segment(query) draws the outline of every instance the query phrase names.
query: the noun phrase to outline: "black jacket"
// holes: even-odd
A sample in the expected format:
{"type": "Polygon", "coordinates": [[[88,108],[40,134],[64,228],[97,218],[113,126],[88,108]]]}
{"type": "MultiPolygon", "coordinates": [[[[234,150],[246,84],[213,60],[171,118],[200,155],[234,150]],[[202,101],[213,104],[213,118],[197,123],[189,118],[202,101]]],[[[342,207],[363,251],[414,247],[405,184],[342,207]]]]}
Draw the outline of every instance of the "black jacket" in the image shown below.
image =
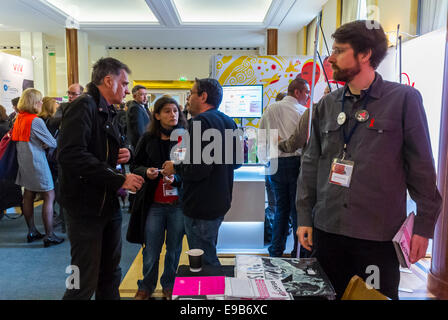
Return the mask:
{"type": "MultiPolygon", "coordinates": [[[[127,238],[128,242],[144,244],[144,229],[146,222],[147,213],[153,201],[155,192],[159,181],[162,177],[160,174],[157,179],[152,180],[147,177],[146,172],[149,167],[162,168],[163,163],[169,159],[161,151],[161,138],[150,135],[147,131],[141,138],[138,143],[133,161],[130,167],[130,171],[135,174],[142,176],[145,180],[145,184],[137,193],[131,211],[131,216],[128,227],[127,238]]],[[[179,196],[181,198],[181,180],[179,175],[175,175],[175,179],[172,185],[178,188],[179,196]]],[[[170,149],[176,145],[177,141],[172,141],[170,145],[170,149]]]]}
{"type": "Polygon", "coordinates": [[[88,93],[84,94],[68,105],[64,113],[58,138],[58,153],[59,177],[61,192],[61,200],[63,205],[69,212],[81,216],[96,216],[107,215],[119,208],[117,192],[125,181],[125,176],[119,173],[116,169],[119,149],[121,145],[118,129],[112,123],[116,113],[113,106],[108,106],[106,100],[101,96],[97,87],[92,84],[88,84],[88,93]]]}
{"type": "MultiPolygon", "coordinates": [[[[175,165],[175,170],[182,177],[183,185],[183,211],[186,216],[193,218],[208,220],[212,220],[225,215],[231,206],[234,175],[234,170],[242,166],[243,158],[236,155],[237,148],[241,149],[240,155],[242,156],[242,141],[237,136],[232,140],[233,150],[225,150],[226,142],[225,130],[230,129],[235,130],[237,127],[234,121],[226,115],[215,109],[211,109],[196,116],[189,127],[190,143],[190,151],[194,150],[195,138],[195,123],[201,123],[201,135],[208,129],[214,129],[220,132],[222,139],[222,159],[221,164],[211,163],[213,164],[194,164],[191,152],[187,152],[187,159],[190,159],[190,164],[181,163],[175,165]],[[230,164],[225,161],[225,157],[230,157],[230,164]],[[234,153],[226,155],[226,151],[234,153]]],[[[201,153],[210,144],[208,141],[202,141],[201,149],[201,153]]]]}
{"type": "Polygon", "coordinates": [[[0,141],[4,135],[10,130],[10,122],[7,120],[3,120],[5,121],[0,121],[0,141]]]}
{"type": "Polygon", "coordinates": [[[140,105],[136,102],[132,101],[129,106],[126,115],[126,122],[127,128],[126,132],[129,143],[135,148],[136,148],[139,139],[143,134],[146,130],[149,124],[151,119],[150,120],[151,115],[140,105]]]}

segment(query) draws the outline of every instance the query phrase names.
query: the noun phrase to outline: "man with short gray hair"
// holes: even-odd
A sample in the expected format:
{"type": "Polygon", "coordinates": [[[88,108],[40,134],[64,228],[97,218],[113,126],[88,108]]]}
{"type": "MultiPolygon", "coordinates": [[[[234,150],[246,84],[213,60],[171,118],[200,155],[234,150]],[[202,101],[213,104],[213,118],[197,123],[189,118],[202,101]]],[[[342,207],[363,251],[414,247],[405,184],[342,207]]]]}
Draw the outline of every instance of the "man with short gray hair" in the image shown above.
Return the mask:
{"type": "Polygon", "coordinates": [[[137,144],[139,139],[143,134],[146,130],[150,122],[151,114],[148,108],[147,88],[141,85],[137,85],[132,89],[132,93],[134,100],[130,102],[126,115],[127,133],[128,140],[135,150],[137,144]]]}
{"type": "Polygon", "coordinates": [[[79,276],[79,286],[68,286],[63,299],[90,299],[94,293],[97,300],[120,299],[118,288],[121,280],[121,270],[119,265],[121,257],[121,228],[122,218],[117,193],[120,188],[135,192],[140,189],[144,181],[142,177],[132,174],[125,175],[116,170],[117,165],[127,163],[130,158],[130,151],[122,146],[118,129],[113,121],[116,114],[113,104],[120,104],[128,93],[128,78],[129,68],[118,60],[111,58],[102,58],[93,65],[92,82],[87,85],[87,93],[82,95],[69,104],[62,120],[58,143],[59,175],[62,205],[67,212],[66,218],[71,248],[71,264],[80,270],[72,276],[79,276]]]}

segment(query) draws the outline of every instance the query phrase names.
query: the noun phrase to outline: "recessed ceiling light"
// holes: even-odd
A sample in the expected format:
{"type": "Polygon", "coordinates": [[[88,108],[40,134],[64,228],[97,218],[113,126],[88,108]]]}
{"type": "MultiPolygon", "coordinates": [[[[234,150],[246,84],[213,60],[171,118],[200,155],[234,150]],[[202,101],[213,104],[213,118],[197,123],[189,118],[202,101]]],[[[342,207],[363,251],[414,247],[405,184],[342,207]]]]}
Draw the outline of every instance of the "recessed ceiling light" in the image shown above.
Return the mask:
{"type": "Polygon", "coordinates": [[[158,21],[154,14],[148,6],[145,0],[128,0],[124,1],[120,0],[97,0],[93,1],[89,0],[45,0],[49,3],[77,21],[81,23],[86,23],[93,22],[97,23],[101,22],[112,23],[122,23],[126,22],[139,23],[157,23],[158,21]]]}
{"type": "Polygon", "coordinates": [[[193,1],[189,0],[172,0],[178,12],[180,20],[184,23],[262,23],[271,5],[272,0],[228,0],[224,1],[220,0],[197,0],[193,1]]]}

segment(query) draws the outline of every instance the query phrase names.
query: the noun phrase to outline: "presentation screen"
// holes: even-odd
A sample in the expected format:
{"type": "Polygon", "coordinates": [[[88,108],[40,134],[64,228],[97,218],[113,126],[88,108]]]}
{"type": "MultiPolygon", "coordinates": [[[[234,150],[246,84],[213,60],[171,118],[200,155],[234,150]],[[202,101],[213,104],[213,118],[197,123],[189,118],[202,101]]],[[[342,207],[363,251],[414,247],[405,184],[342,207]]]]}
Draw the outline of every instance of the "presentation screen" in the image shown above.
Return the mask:
{"type": "Polygon", "coordinates": [[[259,118],[262,116],[263,104],[263,85],[238,85],[236,86],[223,86],[223,100],[218,110],[231,117],[236,118],[259,118]]]}

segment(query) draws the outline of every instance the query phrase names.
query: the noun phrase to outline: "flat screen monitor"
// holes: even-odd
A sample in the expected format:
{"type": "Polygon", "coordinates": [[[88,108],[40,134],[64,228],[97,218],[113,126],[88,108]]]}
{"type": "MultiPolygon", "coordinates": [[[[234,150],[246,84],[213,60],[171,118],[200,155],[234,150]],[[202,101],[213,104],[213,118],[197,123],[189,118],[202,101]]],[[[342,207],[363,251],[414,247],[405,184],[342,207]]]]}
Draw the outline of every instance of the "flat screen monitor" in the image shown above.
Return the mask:
{"type": "Polygon", "coordinates": [[[235,118],[259,118],[262,116],[263,106],[263,85],[238,85],[236,86],[223,86],[223,99],[221,104],[219,110],[230,117],[235,118]]]}

